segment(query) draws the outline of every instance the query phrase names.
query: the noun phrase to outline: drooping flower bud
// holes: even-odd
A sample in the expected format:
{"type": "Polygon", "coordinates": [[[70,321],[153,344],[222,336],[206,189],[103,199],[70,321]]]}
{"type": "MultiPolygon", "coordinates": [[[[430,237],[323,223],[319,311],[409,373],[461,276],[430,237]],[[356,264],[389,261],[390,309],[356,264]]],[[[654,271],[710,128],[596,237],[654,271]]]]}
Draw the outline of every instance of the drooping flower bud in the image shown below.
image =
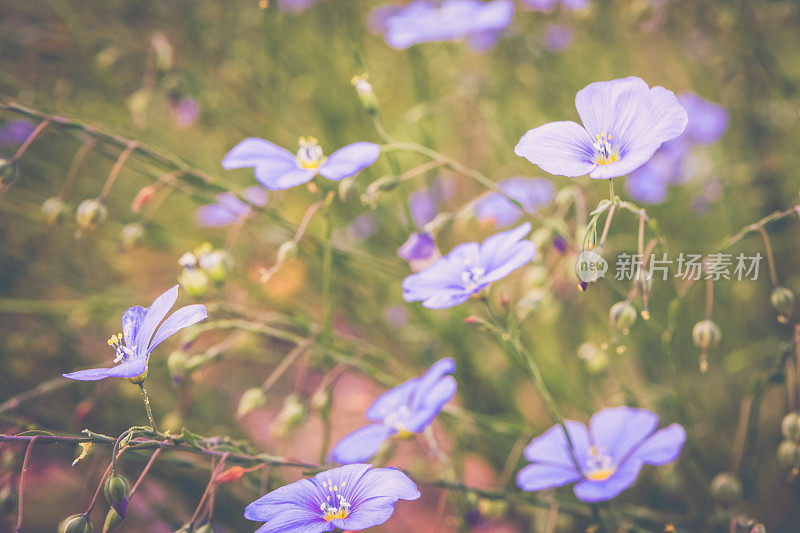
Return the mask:
{"type": "Polygon", "coordinates": [[[132,223],[124,226],[121,231],[121,242],[124,249],[130,250],[140,245],[144,238],[145,232],[144,225],[137,223],[132,223]]]}
{"type": "Polygon", "coordinates": [[[719,345],[721,338],[721,330],[712,320],[703,320],[695,325],[692,332],[693,339],[695,346],[704,352],[715,348],[719,345]]]}
{"type": "Polygon", "coordinates": [[[216,530],[211,522],[206,522],[206,523],[194,529],[194,533],[215,533],[216,530]]]}
{"type": "Polygon", "coordinates": [[[266,401],[266,397],[263,391],[260,387],[245,390],[240,399],[237,409],[236,417],[241,417],[252,411],[265,405],[266,401]]]}
{"type": "Polygon", "coordinates": [[[800,444],[790,440],[783,440],[778,448],[777,455],[779,463],[785,468],[789,469],[800,466],[800,444]]]}
{"type": "Polygon", "coordinates": [[[782,433],[785,438],[794,442],[800,443],[800,413],[796,412],[793,412],[786,415],[782,420],[781,429],[782,433]]]}
{"type": "Polygon", "coordinates": [[[299,399],[296,394],[291,394],[285,400],[281,410],[278,415],[271,428],[272,434],[277,437],[285,436],[288,432],[300,426],[305,419],[305,407],[299,399]]]}
{"type": "Polygon", "coordinates": [[[277,263],[283,263],[286,259],[295,257],[297,256],[298,248],[297,243],[293,240],[283,242],[279,247],[277,255],[277,263]]]}
{"type": "Polygon", "coordinates": [[[782,323],[787,323],[793,311],[795,299],[793,292],[789,289],[782,286],[778,286],[773,289],[770,297],[772,306],[778,313],[778,321],[782,323]]]}
{"type": "Polygon", "coordinates": [[[78,207],[76,213],[76,219],[79,226],[83,229],[91,229],[103,223],[107,217],[108,211],[105,205],[97,198],[84,200],[78,207]]]}
{"type": "Polygon", "coordinates": [[[348,177],[340,180],[338,187],[338,196],[340,201],[344,203],[350,202],[356,199],[358,195],[358,185],[353,177],[348,177]]]}
{"type": "Polygon", "coordinates": [[[616,329],[624,334],[626,334],[629,329],[636,321],[638,314],[634,306],[629,301],[621,301],[613,304],[609,311],[609,319],[611,323],[616,329]]]}
{"type": "Polygon", "coordinates": [[[92,533],[93,527],[87,516],[84,514],[75,514],[64,519],[58,526],[58,533],[92,533]]]}
{"type": "Polygon", "coordinates": [[[114,508],[110,508],[106,516],[102,531],[102,533],[107,533],[117,528],[123,522],[124,518],[121,517],[114,508]]]}
{"type": "Polygon", "coordinates": [[[69,208],[66,203],[62,201],[59,197],[51,197],[44,201],[41,207],[41,215],[44,221],[49,225],[55,225],[63,223],[69,215],[69,208]]]}
{"type": "Polygon", "coordinates": [[[17,166],[16,162],[0,158],[0,189],[7,187],[15,181],[17,176],[17,166]]]}
{"type": "Polygon", "coordinates": [[[716,475],[712,480],[710,486],[710,492],[715,501],[723,505],[727,505],[735,502],[742,496],[742,486],[740,481],[733,473],[723,472],[716,475]]]}
{"type": "Polygon", "coordinates": [[[139,213],[143,207],[151,201],[154,196],[156,192],[156,187],[149,185],[144,187],[138,192],[133,201],[131,205],[131,209],[133,213],[139,213]]]}
{"type": "Polygon", "coordinates": [[[378,101],[372,85],[367,80],[368,76],[365,72],[365,74],[355,76],[351,79],[351,83],[355,88],[363,108],[371,115],[377,113],[378,109],[378,101]]]}
{"type": "Polygon", "coordinates": [[[128,480],[123,476],[117,474],[106,479],[104,486],[104,494],[107,502],[119,515],[123,519],[125,518],[127,511],[129,492],[130,494],[130,486],[128,480]]]}
{"type": "Polygon", "coordinates": [[[232,261],[228,253],[222,250],[215,250],[199,255],[198,264],[206,273],[211,281],[217,284],[223,283],[229,269],[229,266],[232,261]]]}

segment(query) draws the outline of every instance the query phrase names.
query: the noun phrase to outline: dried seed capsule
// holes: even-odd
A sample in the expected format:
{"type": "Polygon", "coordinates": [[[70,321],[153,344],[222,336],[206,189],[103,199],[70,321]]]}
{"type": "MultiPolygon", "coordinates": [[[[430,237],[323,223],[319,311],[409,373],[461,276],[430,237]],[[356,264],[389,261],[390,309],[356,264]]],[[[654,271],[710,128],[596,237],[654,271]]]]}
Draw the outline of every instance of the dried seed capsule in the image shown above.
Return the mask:
{"type": "Polygon", "coordinates": [[[108,211],[105,205],[99,199],[95,198],[85,200],[80,204],[76,212],[76,219],[79,226],[83,229],[88,229],[93,228],[103,223],[107,217],[108,211]]]}
{"type": "Polygon", "coordinates": [[[692,332],[693,340],[695,345],[704,352],[715,348],[719,345],[721,338],[721,330],[712,320],[704,320],[695,325],[692,332]]]}
{"type": "Polygon", "coordinates": [[[781,429],[783,436],[787,439],[795,442],[800,443],[800,413],[794,412],[786,415],[782,420],[781,429]]]}
{"type": "Polygon", "coordinates": [[[638,314],[634,306],[629,301],[623,301],[613,304],[609,311],[609,319],[612,325],[619,331],[626,333],[629,328],[634,324],[637,318],[638,314]]]}
{"type": "Polygon", "coordinates": [[[712,480],[710,486],[710,492],[713,498],[719,503],[724,505],[733,503],[741,497],[742,493],[742,485],[738,478],[733,473],[724,472],[716,475],[712,480]]]}

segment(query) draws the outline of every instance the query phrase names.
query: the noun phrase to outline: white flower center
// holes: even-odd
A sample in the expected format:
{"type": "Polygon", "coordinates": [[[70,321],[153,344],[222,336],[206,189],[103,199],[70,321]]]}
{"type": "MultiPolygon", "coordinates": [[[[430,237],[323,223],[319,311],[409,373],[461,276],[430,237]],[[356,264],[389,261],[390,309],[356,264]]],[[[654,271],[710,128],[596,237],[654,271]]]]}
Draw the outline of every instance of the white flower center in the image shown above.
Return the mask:
{"type": "Polygon", "coordinates": [[[595,136],[597,140],[592,144],[597,154],[597,158],[596,163],[600,165],[607,165],[615,162],[619,159],[618,151],[613,149],[612,144],[612,136],[605,133],[607,132],[603,132],[595,136]]]}
{"type": "Polygon", "coordinates": [[[485,273],[485,269],[483,267],[477,266],[470,267],[470,262],[467,258],[464,262],[465,269],[460,276],[466,290],[473,291],[480,284],[481,280],[485,273]]]}
{"type": "Polygon", "coordinates": [[[335,519],[345,519],[350,513],[351,504],[347,501],[343,495],[339,493],[340,487],[344,489],[347,483],[344,481],[339,485],[334,485],[331,479],[322,483],[323,490],[326,490],[325,495],[326,500],[320,506],[324,519],[329,522],[335,519]]]}
{"type": "Polygon", "coordinates": [[[613,457],[607,454],[604,449],[593,445],[589,450],[589,456],[586,461],[584,474],[587,479],[595,481],[602,481],[607,479],[613,475],[616,471],[613,457]]]}
{"type": "Polygon", "coordinates": [[[115,364],[126,361],[135,355],[136,346],[129,348],[123,344],[123,337],[121,333],[113,336],[106,342],[115,349],[116,357],[113,362],[115,364]]]}
{"type": "Polygon", "coordinates": [[[319,145],[317,139],[313,137],[301,137],[299,140],[299,149],[296,156],[301,167],[308,169],[317,169],[324,162],[325,158],[322,149],[319,145]]]}

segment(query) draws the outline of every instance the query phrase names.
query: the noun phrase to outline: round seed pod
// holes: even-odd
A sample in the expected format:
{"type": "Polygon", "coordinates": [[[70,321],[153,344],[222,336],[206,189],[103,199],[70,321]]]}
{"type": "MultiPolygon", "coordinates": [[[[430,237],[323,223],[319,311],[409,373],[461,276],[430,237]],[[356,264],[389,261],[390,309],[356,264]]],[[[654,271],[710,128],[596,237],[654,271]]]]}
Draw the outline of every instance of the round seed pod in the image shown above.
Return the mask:
{"type": "Polygon", "coordinates": [[[636,321],[638,314],[634,306],[629,301],[623,301],[613,304],[609,311],[609,319],[611,324],[619,331],[626,332],[636,321]]]}
{"type": "Polygon", "coordinates": [[[98,198],[84,200],[79,206],[76,212],[76,219],[79,226],[83,229],[88,229],[93,228],[103,223],[107,217],[108,213],[107,208],[98,198]]]}
{"type": "Polygon", "coordinates": [[[800,466],[800,444],[790,440],[783,440],[779,446],[777,452],[778,462],[785,468],[790,468],[800,466]]]}
{"type": "Polygon", "coordinates": [[[58,533],[93,533],[93,527],[87,516],[84,514],[75,514],[64,519],[58,526],[58,533]]]}
{"type": "Polygon", "coordinates": [[[793,412],[786,415],[783,419],[781,425],[781,430],[785,439],[800,443],[800,413],[796,412],[793,412]]]}
{"type": "Polygon", "coordinates": [[[716,348],[719,344],[721,339],[721,330],[712,320],[703,320],[695,325],[692,332],[692,335],[695,346],[704,351],[716,348]]]}
{"type": "Polygon", "coordinates": [[[59,225],[65,221],[69,214],[69,206],[58,197],[51,197],[44,201],[41,207],[41,215],[44,221],[49,225],[59,225]]]}
{"type": "Polygon", "coordinates": [[[773,289],[770,297],[772,306],[778,313],[778,318],[779,322],[784,323],[788,322],[794,308],[795,298],[793,292],[789,289],[782,286],[778,286],[773,289]]]}
{"type": "Polygon", "coordinates": [[[742,492],[742,486],[740,481],[733,473],[723,472],[716,475],[712,480],[710,486],[710,492],[715,501],[723,505],[730,504],[741,498],[742,492]]]}

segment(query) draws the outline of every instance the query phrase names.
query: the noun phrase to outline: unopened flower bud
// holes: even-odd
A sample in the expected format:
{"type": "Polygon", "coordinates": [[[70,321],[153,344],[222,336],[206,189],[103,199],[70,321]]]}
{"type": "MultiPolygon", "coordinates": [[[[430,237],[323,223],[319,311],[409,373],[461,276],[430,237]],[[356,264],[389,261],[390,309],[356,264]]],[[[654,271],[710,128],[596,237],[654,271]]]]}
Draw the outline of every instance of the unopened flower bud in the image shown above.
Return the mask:
{"type": "Polygon", "coordinates": [[[719,345],[721,338],[721,330],[712,320],[703,320],[695,325],[692,332],[692,335],[695,346],[704,352],[715,348],[719,345]]]}
{"type": "Polygon", "coordinates": [[[170,353],[167,360],[167,364],[170,375],[174,383],[177,384],[183,379],[186,369],[186,364],[188,357],[186,353],[182,350],[177,350],[170,353]]]}
{"type": "Polygon", "coordinates": [[[793,311],[795,298],[793,292],[789,289],[783,286],[779,286],[774,288],[771,294],[771,303],[773,307],[778,313],[778,320],[782,323],[787,323],[793,311]]]}
{"type": "Polygon", "coordinates": [[[310,402],[311,407],[316,411],[321,412],[326,410],[330,408],[332,399],[332,395],[327,387],[320,387],[312,396],[310,402]]]}
{"type": "Polygon", "coordinates": [[[297,243],[293,240],[289,240],[281,244],[278,250],[277,257],[277,263],[283,263],[286,259],[295,257],[297,256],[298,248],[297,243]]]}
{"type": "Polygon", "coordinates": [[[106,516],[102,531],[102,533],[107,533],[117,528],[123,522],[124,518],[120,516],[116,510],[112,506],[109,510],[106,516]]]}
{"type": "Polygon", "coordinates": [[[58,533],[92,533],[93,529],[92,525],[88,518],[85,514],[75,514],[64,519],[58,526],[58,533]]]}
{"type": "Polygon", "coordinates": [[[796,412],[793,412],[788,414],[782,419],[781,430],[784,437],[789,440],[800,443],[800,413],[796,412]]]}
{"type": "Polygon", "coordinates": [[[211,281],[217,284],[221,284],[225,280],[231,261],[229,254],[222,250],[216,250],[200,255],[198,261],[199,266],[205,271],[211,281]]]}
{"type": "Polygon", "coordinates": [[[713,498],[719,503],[725,505],[733,503],[741,497],[742,493],[742,485],[738,478],[733,473],[724,472],[716,475],[712,480],[710,486],[710,492],[713,498]]]}
{"type": "Polygon", "coordinates": [[[234,466],[224,471],[218,475],[214,479],[215,483],[235,482],[239,480],[243,477],[246,472],[244,468],[240,466],[234,466]]]}
{"type": "Polygon", "coordinates": [[[76,219],[79,226],[83,229],[88,229],[93,228],[103,223],[107,217],[108,211],[105,205],[97,198],[84,200],[78,207],[76,213],[76,219]]]}
{"type": "Polygon", "coordinates": [[[305,419],[305,409],[296,394],[291,394],[285,399],[284,404],[275,421],[271,427],[271,433],[276,437],[283,437],[290,431],[300,426],[305,419]]]}
{"type": "Polygon", "coordinates": [[[62,201],[59,197],[52,197],[44,201],[41,207],[41,215],[44,221],[49,225],[55,225],[63,223],[69,215],[69,208],[66,203],[62,201]]]}
{"type": "Polygon", "coordinates": [[[369,205],[373,205],[375,204],[380,193],[384,191],[390,191],[399,185],[400,181],[396,176],[387,175],[377,179],[368,185],[364,193],[361,198],[363,203],[369,205]]]}
{"type": "Polygon", "coordinates": [[[200,297],[207,291],[209,281],[208,276],[204,271],[197,269],[184,269],[178,279],[179,283],[190,295],[196,298],[200,297]]]}
{"type": "Polygon", "coordinates": [[[352,176],[348,178],[345,178],[339,182],[339,201],[344,203],[351,202],[358,197],[358,185],[352,176]]]}
{"type": "Polygon", "coordinates": [[[266,402],[266,398],[263,391],[260,387],[245,390],[240,399],[237,409],[236,417],[241,417],[254,410],[263,406],[266,402]]]}
{"type": "Polygon", "coordinates": [[[144,238],[145,232],[144,225],[137,223],[133,223],[123,226],[121,233],[121,242],[124,249],[130,250],[140,245],[144,238]]]}
{"type": "Polygon", "coordinates": [[[355,88],[363,108],[371,115],[376,113],[378,109],[378,102],[377,97],[374,92],[373,86],[367,81],[368,75],[365,74],[355,76],[351,79],[351,83],[355,88]]]}
{"type": "Polygon", "coordinates": [[[779,446],[777,452],[778,461],[783,467],[787,469],[800,466],[800,444],[790,440],[783,440],[779,446]]]}
{"type": "Polygon", "coordinates": [[[625,333],[636,321],[638,314],[634,306],[629,301],[623,301],[613,304],[609,311],[609,319],[612,325],[619,331],[625,333]]]}
{"type": "Polygon", "coordinates": [[[107,503],[118,513],[120,517],[124,519],[127,513],[128,499],[130,491],[130,486],[128,480],[123,476],[117,474],[106,479],[104,487],[104,493],[107,503]]]}
{"type": "Polygon", "coordinates": [[[149,185],[144,187],[138,192],[133,201],[131,205],[131,209],[133,213],[139,213],[142,208],[151,201],[154,196],[156,192],[156,187],[149,185]]]}

